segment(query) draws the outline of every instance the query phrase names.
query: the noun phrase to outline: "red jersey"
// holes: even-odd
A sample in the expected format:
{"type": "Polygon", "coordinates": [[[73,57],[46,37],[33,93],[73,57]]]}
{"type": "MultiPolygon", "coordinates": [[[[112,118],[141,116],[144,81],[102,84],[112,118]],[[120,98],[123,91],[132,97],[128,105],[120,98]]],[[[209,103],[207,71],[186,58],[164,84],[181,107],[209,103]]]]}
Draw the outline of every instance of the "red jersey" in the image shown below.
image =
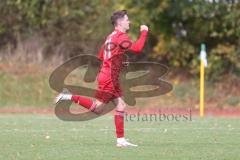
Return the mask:
{"type": "Polygon", "coordinates": [[[149,32],[145,30],[141,32],[141,34],[139,38],[136,42],[133,42],[127,35],[127,34],[118,30],[114,30],[110,35],[108,35],[104,43],[101,48],[99,53],[98,58],[102,60],[102,65],[99,72],[97,79],[98,83],[98,88],[96,93],[95,96],[98,100],[102,102],[107,103],[113,99],[123,96],[119,81],[119,77],[121,70],[123,67],[124,58],[123,55],[126,51],[135,52],[133,53],[139,54],[142,50],[144,46],[145,40],[146,42],[147,32],[149,32]]]}
{"type": "Polygon", "coordinates": [[[114,76],[114,77],[118,79],[120,72],[122,67],[123,59],[121,55],[128,51],[132,52],[136,54],[140,54],[144,46],[146,39],[148,31],[144,30],[141,33],[139,39],[135,42],[134,42],[129,38],[127,34],[118,30],[114,30],[111,34],[108,35],[105,41],[100,50],[98,57],[103,61],[102,64],[99,74],[103,74],[108,77],[114,76]],[[114,74],[111,75],[111,71],[112,73],[114,70],[114,74]]]}

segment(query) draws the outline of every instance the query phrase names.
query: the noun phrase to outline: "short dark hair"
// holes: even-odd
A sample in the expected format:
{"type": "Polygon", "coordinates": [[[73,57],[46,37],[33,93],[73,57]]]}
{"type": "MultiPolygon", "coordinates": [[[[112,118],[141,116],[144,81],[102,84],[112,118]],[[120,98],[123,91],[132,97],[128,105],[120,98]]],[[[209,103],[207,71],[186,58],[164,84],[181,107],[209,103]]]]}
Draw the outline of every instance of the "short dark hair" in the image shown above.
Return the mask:
{"type": "Polygon", "coordinates": [[[111,21],[112,25],[116,26],[115,25],[117,24],[117,20],[124,17],[126,14],[127,16],[127,10],[120,10],[118,11],[114,11],[111,17],[111,21]]]}

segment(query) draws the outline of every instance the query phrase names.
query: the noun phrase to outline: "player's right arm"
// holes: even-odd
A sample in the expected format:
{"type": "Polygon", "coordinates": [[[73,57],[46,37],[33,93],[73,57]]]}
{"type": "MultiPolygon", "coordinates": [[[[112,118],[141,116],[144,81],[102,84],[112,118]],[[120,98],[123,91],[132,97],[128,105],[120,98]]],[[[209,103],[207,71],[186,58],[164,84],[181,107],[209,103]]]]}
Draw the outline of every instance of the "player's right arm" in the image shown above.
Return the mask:
{"type": "Polygon", "coordinates": [[[128,34],[123,34],[118,38],[120,38],[119,42],[119,46],[123,49],[127,51],[133,52],[137,54],[141,53],[141,52],[143,48],[147,37],[148,31],[148,27],[144,25],[141,25],[140,28],[141,33],[140,36],[136,42],[134,42],[126,35],[128,34]]]}
{"type": "Polygon", "coordinates": [[[100,49],[98,54],[98,58],[102,61],[103,61],[104,51],[104,49],[105,45],[103,44],[100,49]]]}
{"type": "Polygon", "coordinates": [[[107,38],[106,36],[103,40],[103,43],[98,53],[98,60],[99,58],[102,62],[104,59],[104,52],[106,45],[105,47],[105,43],[107,38]]]}

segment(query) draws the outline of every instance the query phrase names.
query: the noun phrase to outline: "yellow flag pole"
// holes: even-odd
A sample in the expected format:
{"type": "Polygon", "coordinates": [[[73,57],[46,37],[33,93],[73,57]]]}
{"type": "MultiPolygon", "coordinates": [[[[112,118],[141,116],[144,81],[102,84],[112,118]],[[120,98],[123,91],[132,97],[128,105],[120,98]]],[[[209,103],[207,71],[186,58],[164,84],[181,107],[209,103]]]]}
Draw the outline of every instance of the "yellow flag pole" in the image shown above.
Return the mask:
{"type": "Polygon", "coordinates": [[[203,117],[204,115],[204,62],[202,58],[200,61],[200,117],[203,117]]]}
{"type": "Polygon", "coordinates": [[[207,65],[207,61],[206,48],[205,44],[201,44],[200,60],[200,106],[199,104],[200,108],[200,117],[204,117],[204,69],[207,65]]]}

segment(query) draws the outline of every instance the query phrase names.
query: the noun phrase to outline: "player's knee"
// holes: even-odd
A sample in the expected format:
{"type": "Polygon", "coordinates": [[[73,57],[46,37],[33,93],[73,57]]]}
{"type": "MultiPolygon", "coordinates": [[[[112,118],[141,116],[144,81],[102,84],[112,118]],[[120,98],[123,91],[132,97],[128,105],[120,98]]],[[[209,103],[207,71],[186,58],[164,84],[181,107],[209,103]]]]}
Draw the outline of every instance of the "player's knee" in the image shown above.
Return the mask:
{"type": "Polygon", "coordinates": [[[119,105],[118,103],[117,110],[120,111],[124,111],[126,107],[126,104],[124,103],[120,103],[119,105]]]}

